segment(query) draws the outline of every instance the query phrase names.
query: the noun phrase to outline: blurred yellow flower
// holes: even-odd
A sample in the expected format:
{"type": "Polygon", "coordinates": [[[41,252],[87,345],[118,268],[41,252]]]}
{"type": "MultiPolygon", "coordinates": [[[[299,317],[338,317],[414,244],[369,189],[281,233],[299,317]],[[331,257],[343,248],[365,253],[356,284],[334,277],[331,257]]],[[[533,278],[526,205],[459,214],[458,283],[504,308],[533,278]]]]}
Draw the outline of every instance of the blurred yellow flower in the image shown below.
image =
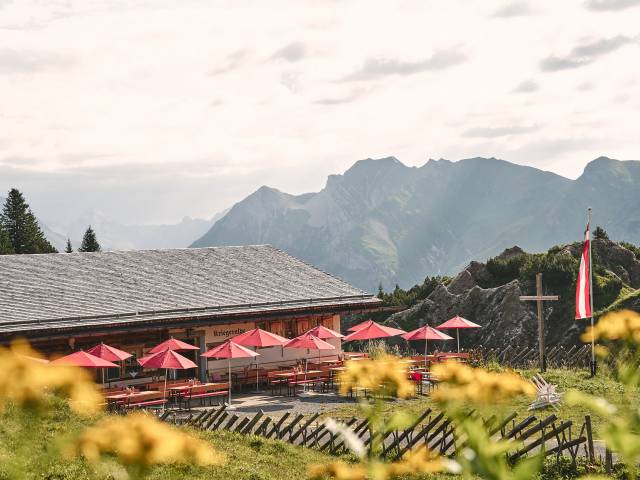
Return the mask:
{"type": "Polygon", "coordinates": [[[596,340],[600,339],[611,340],[625,340],[640,343],[640,314],[630,310],[621,310],[615,312],[609,313],[600,318],[594,327],[590,327],[581,335],[581,340],[585,342],[591,342],[593,331],[596,340]]]}
{"type": "Polygon", "coordinates": [[[118,461],[126,465],[140,465],[145,467],[156,464],[165,463],[181,463],[192,462],[199,465],[218,465],[224,462],[224,456],[216,451],[206,442],[161,422],[154,417],[140,413],[136,413],[123,417],[110,417],[102,420],[82,433],[74,446],[73,453],[81,454],[89,461],[95,463],[104,455],[114,455],[118,461]]]}
{"type": "Polygon", "coordinates": [[[453,361],[449,361],[441,364],[435,365],[432,370],[432,375],[441,382],[438,388],[432,394],[434,400],[442,402],[469,402],[479,404],[492,404],[508,400],[513,397],[521,395],[534,396],[536,391],[532,383],[513,373],[493,373],[480,368],[473,368],[465,364],[453,361]]]}
{"type": "Polygon", "coordinates": [[[406,398],[415,395],[415,388],[412,382],[408,378],[408,370],[406,364],[404,364],[396,357],[385,355],[377,359],[368,359],[357,361],[350,361],[346,363],[346,370],[342,372],[339,377],[340,385],[340,390],[343,395],[348,394],[350,390],[359,388],[368,390],[373,393],[384,393],[402,398],[406,398]]]}
{"type": "Polygon", "coordinates": [[[327,477],[339,480],[364,480],[367,478],[367,474],[365,466],[361,464],[357,464],[351,465],[341,461],[331,463],[312,465],[308,471],[310,479],[322,479],[327,477]]]}
{"type": "Polygon", "coordinates": [[[85,414],[92,414],[100,410],[103,399],[89,375],[82,369],[70,366],[50,366],[41,362],[41,357],[24,341],[15,342],[8,348],[0,347],[0,408],[9,401],[19,406],[38,408],[45,407],[49,399],[48,394],[59,394],[69,399],[70,406],[78,413],[85,414]]]}
{"type": "Polygon", "coordinates": [[[436,473],[446,470],[446,465],[445,460],[429,451],[424,445],[407,453],[400,461],[386,465],[387,475],[393,477],[403,475],[436,473]]]}
{"type": "Polygon", "coordinates": [[[447,462],[451,462],[431,453],[428,449],[423,446],[407,453],[400,461],[392,463],[385,463],[377,461],[366,464],[349,464],[339,461],[321,465],[313,465],[309,470],[309,474],[312,479],[319,479],[328,477],[340,480],[364,480],[368,478],[374,478],[378,480],[421,474],[437,473],[446,470],[453,471],[447,467],[447,462]]]}

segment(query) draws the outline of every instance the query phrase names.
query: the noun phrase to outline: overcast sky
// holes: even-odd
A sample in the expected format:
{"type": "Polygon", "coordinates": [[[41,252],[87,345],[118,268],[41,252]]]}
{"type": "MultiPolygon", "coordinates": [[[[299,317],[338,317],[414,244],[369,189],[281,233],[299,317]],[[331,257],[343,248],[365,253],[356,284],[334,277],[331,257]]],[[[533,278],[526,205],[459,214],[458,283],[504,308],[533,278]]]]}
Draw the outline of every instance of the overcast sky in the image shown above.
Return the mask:
{"type": "Polygon", "coordinates": [[[589,160],[601,155],[622,159],[640,159],[640,0],[432,1],[186,1],[62,1],[0,0],[0,196],[12,185],[24,190],[39,216],[57,222],[94,208],[128,223],[173,222],[185,215],[209,217],[265,184],[294,194],[321,189],[329,173],[341,173],[360,158],[395,156],[408,165],[421,165],[429,158],[457,159],[490,155],[576,178],[589,160]]]}

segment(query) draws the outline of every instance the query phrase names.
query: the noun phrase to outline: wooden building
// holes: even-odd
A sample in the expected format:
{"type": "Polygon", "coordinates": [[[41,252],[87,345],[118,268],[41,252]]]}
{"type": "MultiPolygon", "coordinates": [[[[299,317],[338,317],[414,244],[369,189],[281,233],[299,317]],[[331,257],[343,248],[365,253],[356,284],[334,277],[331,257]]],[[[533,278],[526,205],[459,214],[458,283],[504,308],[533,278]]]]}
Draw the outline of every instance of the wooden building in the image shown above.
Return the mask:
{"type": "MultiPolygon", "coordinates": [[[[77,349],[88,348],[102,341],[132,353],[134,357],[125,363],[120,371],[109,371],[110,378],[130,378],[139,373],[140,368],[135,360],[166,338],[173,336],[200,347],[200,351],[184,352],[200,365],[196,374],[204,380],[205,372],[223,366],[214,361],[206,362],[199,354],[231,337],[250,329],[257,327],[291,338],[319,324],[339,331],[341,314],[374,310],[380,303],[377,298],[346,283],[271,246],[254,246],[114,252],[0,256],[0,342],[7,343],[16,338],[26,338],[45,355],[65,354],[77,349]]],[[[303,352],[273,348],[261,350],[260,364],[275,363],[305,356],[317,356],[317,352],[303,352]]],[[[250,361],[241,359],[237,365],[250,361]]],[[[193,371],[184,374],[195,376],[193,371]]]]}

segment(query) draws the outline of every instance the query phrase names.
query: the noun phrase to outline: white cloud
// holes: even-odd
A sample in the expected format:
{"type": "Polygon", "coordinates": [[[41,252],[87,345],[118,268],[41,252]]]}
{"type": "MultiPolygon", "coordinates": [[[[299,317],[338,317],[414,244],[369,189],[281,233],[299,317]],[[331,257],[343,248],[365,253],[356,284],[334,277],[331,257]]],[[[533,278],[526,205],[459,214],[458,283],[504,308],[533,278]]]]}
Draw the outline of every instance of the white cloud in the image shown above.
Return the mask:
{"type": "Polygon", "coordinates": [[[548,168],[566,176],[578,176],[586,162],[603,154],[620,158],[640,158],[636,121],[640,112],[640,68],[637,45],[614,39],[637,39],[640,9],[620,7],[632,0],[505,2],[424,1],[378,2],[347,0],[340,2],[239,2],[86,0],[56,4],[34,0],[20,0],[1,4],[0,29],[0,193],[14,185],[25,188],[35,208],[46,213],[72,215],[93,206],[125,221],[174,221],[185,215],[212,216],[264,183],[292,193],[321,189],[328,174],[344,171],[357,159],[395,155],[408,165],[420,165],[429,157],[454,158],[493,156],[548,168]],[[551,56],[581,65],[554,75],[540,74],[540,60],[551,56]]]}

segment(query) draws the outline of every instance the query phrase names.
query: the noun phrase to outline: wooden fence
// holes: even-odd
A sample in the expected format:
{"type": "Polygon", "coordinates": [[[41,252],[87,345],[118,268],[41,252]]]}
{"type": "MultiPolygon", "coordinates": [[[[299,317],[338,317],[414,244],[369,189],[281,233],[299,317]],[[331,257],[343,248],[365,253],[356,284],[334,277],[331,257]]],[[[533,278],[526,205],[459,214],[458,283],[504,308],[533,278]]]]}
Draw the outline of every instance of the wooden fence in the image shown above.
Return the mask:
{"type": "MultiPolygon", "coordinates": [[[[225,406],[205,410],[180,418],[175,412],[167,411],[161,416],[162,420],[210,431],[225,430],[247,435],[251,434],[287,442],[299,446],[316,449],[335,455],[345,453],[348,449],[342,437],[329,431],[318,413],[309,416],[287,413],[278,418],[269,417],[261,410],[253,416],[226,410],[225,406]]],[[[519,419],[515,412],[499,422],[493,417],[482,420],[493,438],[514,440],[514,448],[507,454],[514,461],[530,454],[544,452],[544,456],[568,456],[574,464],[579,456],[595,461],[590,417],[586,417],[579,429],[570,421],[562,421],[553,414],[542,418],[533,415],[519,419]]],[[[398,459],[411,449],[424,445],[431,450],[446,456],[452,456],[467,444],[465,438],[457,434],[453,422],[443,414],[427,408],[408,429],[389,432],[384,438],[382,456],[389,460],[398,459]]],[[[369,447],[370,433],[367,421],[353,417],[343,422],[369,447]]]]}
{"type": "MultiPolygon", "coordinates": [[[[508,346],[502,349],[488,349],[480,348],[470,351],[472,357],[482,362],[496,361],[502,365],[509,366],[515,368],[536,368],[539,364],[538,347],[528,347],[508,346]]],[[[547,366],[550,368],[588,368],[590,363],[591,356],[590,345],[586,345],[566,347],[559,345],[547,348],[547,366]]]]}

